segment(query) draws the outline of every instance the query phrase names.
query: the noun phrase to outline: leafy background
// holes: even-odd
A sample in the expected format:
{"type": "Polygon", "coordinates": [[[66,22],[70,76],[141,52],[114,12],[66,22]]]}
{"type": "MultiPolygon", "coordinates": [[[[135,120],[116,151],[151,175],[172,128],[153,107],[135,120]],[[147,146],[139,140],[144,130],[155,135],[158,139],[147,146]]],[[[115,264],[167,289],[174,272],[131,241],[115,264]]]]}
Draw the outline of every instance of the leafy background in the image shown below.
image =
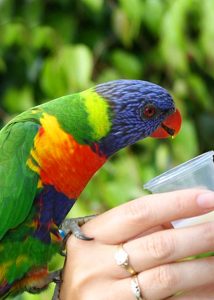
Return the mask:
{"type": "MultiPolygon", "coordinates": [[[[173,140],[156,140],[150,138],[124,150],[112,158],[88,185],[76,207],[72,211],[72,215],[82,215],[94,212],[101,212],[114,206],[144,194],[143,183],[160,173],[201,153],[213,149],[214,131],[214,21],[214,0],[117,0],[18,0],[0,0],[0,121],[2,126],[15,115],[30,107],[60,96],[85,89],[97,83],[120,78],[131,78],[147,80],[160,84],[171,92],[183,116],[182,132],[173,140]]],[[[52,288],[37,297],[27,294],[16,298],[20,299],[51,299],[52,288]]],[[[59,257],[52,264],[52,269],[59,264],[59,257]]]]}

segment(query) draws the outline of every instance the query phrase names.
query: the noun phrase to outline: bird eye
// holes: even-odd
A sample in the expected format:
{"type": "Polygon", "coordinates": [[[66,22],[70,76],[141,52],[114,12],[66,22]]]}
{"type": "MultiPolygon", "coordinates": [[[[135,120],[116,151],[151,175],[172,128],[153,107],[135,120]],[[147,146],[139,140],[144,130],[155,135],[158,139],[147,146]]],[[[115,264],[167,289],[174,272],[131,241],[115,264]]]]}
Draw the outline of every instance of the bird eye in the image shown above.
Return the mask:
{"type": "Polygon", "coordinates": [[[142,117],[147,119],[151,118],[155,115],[157,110],[156,111],[156,107],[152,104],[147,104],[147,105],[143,107],[142,111],[142,115],[141,115],[142,117]]]}

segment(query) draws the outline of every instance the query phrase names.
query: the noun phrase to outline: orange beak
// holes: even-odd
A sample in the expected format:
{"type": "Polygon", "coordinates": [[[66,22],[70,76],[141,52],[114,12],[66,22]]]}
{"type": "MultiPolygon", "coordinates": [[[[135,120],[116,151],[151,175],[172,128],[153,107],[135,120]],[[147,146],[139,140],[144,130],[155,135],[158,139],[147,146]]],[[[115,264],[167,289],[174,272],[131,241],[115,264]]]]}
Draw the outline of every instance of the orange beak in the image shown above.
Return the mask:
{"type": "Polygon", "coordinates": [[[176,111],[165,119],[161,124],[151,135],[151,137],[158,138],[166,138],[170,136],[172,136],[173,137],[177,135],[181,127],[182,119],[180,112],[176,108],[176,111]]]}

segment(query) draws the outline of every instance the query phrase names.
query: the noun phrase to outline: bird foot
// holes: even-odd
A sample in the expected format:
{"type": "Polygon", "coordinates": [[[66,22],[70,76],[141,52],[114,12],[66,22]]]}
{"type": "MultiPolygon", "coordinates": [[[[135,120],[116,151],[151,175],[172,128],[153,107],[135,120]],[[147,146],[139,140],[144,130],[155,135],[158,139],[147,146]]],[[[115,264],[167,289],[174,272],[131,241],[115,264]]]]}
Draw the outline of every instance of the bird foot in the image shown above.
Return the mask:
{"type": "Polygon", "coordinates": [[[58,270],[58,271],[52,273],[50,273],[54,275],[52,281],[53,282],[55,283],[55,287],[53,297],[52,295],[52,300],[60,300],[60,292],[62,281],[62,270],[58,270]]]}
{"type": "Polygon", "coordinates": [[[69,236],[72,234],[77,238],[79,239],[89,241],[94,239],[92,237],[88,237],[82,232],[80,227],[87,222],[97,216],[95,215],[89,215],[91,216],[79,217],[77,218],[65,219],[62,223],[60,227],[61,231],[62,231],[61,234],[64,235],[64,241],[66,242],[69,236]]]}
{"type": "MultiPolygon", "coordinates": [[[[97,215],[92,215],[88,216],[75,218],[65,219],[62,223],[60,227],[60,233],[63,238],[63,250],[69,236],[72,234],[77,238],[83,240],[89,241],[94,239],[92,237],[88,237],[82,232],[80,227],[89,221],[93,219],[97,215]]],[[[49,274],[52,275],[52,280],[50,280],[56,284],[52,300],[60,300],[59,296],[60,294],[60,290],[62,282],[61,273],[62,275],[62,270],[60,270],[49,274]]],[[[61,255],[66,257],[66,253],[62,250],[61,255]]]]}

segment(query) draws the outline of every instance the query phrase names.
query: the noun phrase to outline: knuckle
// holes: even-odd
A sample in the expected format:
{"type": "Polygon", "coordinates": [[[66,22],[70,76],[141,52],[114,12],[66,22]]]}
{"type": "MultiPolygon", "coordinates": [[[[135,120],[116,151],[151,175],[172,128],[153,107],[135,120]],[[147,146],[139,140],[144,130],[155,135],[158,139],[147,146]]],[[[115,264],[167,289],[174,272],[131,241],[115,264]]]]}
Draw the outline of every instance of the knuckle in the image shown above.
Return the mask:
{"type": "Polygon", "coordinates": [[[74,276],[72,279],[72,281],[70,285],[71,285],[72,294],[73,294],[75,299],[79,299],[79,300],[83,299],[87,299],[84,297],[86,296],[85,283],[86,280],[85,277],[79,276],[74,276]],[[75,296],[76,294],[76,298],[75,296]]]}
{"type": "MultiPolygon", "coordinates": [[[[92,287],[95,285],[95,281],[97,277],[96,271],[95,273],[93,269],[94,268],[89,267],[84,263],[85,264],[81,267],[75,265],[70,275],[70,284],[73,295],[77,295],[78,295],[78,299],[90,299],[87,295],[89,296],[90,287],[92,287]]],[[[74,300],[75,299],[77,298],[74,296],[74,300]]]]}
{"type": "Polygon", "coordinates": [[[84,241],[83,241],[77,238],[72,235],[67,239],[66,243],[65,248],[67,256],[71,257],[75,260],[74,261],[79,259],[82,255],[84,255],[86,247],[85,248],[84,241]]]}
{"type": "Polygon", "coordinates": [[[211,223],[208,223],[204,224],[203,228],[203,232],[202,233],[204,241],[206,241],[208,245],[213,246],[214,244],[214,224],[210,222],[211,223]]]}
{"type": "Polygon", "coordinates": [[[80,241],[78,239],[74,238],[74,236],[72,235],[67,239],[66,244],[66,248],[67,252],[72,252],[75,250],[73,249],[79,248],[80,241]]]}
{"type": "Polygon", "coordinates": [[[174,272],[172,267],[169,265],[165,265],[161,266],[160,265],[157,269],[156,267],[155,277],[154,279],[156,284],[159,286],[160,286],[160,288],[168,291],[173,289],[177,286],[179,279],[175,272],[174,272]]]}
{"type": "Polygon", "coordinates": [[[180,197],[180,195],[176,195],[175,201],[174,206],[175,204],[175,211],[180,212],[182,212],[186,210],[186,207],[188,207],[188,201],[184,201],[183,198],[180,197]]]}
{"type": "Polygon", "coordinates": [[[126,209],[125,213],[129,221],[130,220],[132,222],[140,222],[142,223],[146,221],[147,220],[151,220],[152,214],[150,205],[147,204],[149,203],[145,201],[144,204],[142,200],[138,199],[131,202],[129,206],[128,204],[125,208],[126,209]]]}
{"type": "Polygon", "coordinates": [[[173,235],[159,234],[153,234],[148,238],[147,245],[147,249],[149,253],[152,257],[153,258],[160,261],[161,260],[162,261],[170,257],[174,253],[175,249],[175,242],[173,237],[171,236],[173,235]]]}

